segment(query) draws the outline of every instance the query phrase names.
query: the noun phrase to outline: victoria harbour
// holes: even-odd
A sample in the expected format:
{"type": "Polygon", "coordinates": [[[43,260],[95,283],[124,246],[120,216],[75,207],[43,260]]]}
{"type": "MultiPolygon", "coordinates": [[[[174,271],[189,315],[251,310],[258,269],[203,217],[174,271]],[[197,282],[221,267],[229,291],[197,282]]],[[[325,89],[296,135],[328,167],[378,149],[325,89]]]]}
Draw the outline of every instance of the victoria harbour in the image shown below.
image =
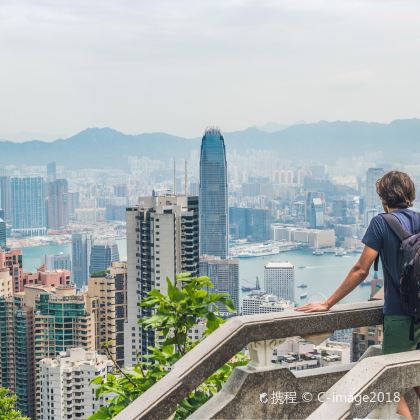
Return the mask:
{"type": "MultiPolygon", "coordinates": [[[[296,302],[303,303],[323,300],[336,289],[352,266],[357,260],[360,255],[353,252],[339,258],[333,254],[325,254],[321,256],[313,255],[311,250],[296,250],[269,256],[239,259],[239,266],[240,286],[254,286],[258,276],[261,289],[264,285],[264,265],[271,261],[290,261],[295,267],[296,302]],[[305,289],[297,288],[302,284],[308,285],[305,289]],[[300,299],[300,295],[307,294],[306,298],[300,299]]],[[[71,253],[71,243],[48,245],[22,248],[23,256],[23,267],[25,271],[35,271],[40,266],[42,257],[47,254],[71,253]]],[[[370,295],[370,287],[360,286],[344,299],[343,303],[362,301],[368,300],[370,295]]],[[[127,253],[127,247],[125,239],[118,239],[117,242],[121,259],[126,259],[127,253]]],[[[248,292],[239,292],[243,296],[248,292]]]]}

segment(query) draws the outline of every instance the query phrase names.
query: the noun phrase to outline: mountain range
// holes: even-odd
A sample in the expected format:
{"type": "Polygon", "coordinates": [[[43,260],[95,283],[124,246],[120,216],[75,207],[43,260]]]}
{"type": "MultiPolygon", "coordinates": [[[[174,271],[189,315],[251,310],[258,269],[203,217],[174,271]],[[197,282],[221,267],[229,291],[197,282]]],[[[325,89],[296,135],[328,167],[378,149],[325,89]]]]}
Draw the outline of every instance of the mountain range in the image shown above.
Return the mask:
{"type": "MultiPolygon", "coordinates": [[[[420,156],[420,119],[394,120],[387,124],[356,121],[345,121],[309,123],[296,124],[274,132],[269,132],[253,127],[240,131],[224,133],[227,150],[263,149],[276,151],[286,158],[331,163],[343,157],[360,156],[366,153],[382,151],[382,160],[398,163],[417,163],[420,156]]],[[[126,168],[128,156],[144,156],[149,158],[166,160],[172,158],[181,159],[189,156],[191,150],[199,150],[201,138],[189,139],[163,133],[146,133],[135,135],[128,135],[110,128],[89,128],[69,138],[46,142],[36,140],[19,143],[4,140],[0,142],[0,165],[11,164],[44,164],[53,161],[72,169],[85,168],[126,168]]]]}

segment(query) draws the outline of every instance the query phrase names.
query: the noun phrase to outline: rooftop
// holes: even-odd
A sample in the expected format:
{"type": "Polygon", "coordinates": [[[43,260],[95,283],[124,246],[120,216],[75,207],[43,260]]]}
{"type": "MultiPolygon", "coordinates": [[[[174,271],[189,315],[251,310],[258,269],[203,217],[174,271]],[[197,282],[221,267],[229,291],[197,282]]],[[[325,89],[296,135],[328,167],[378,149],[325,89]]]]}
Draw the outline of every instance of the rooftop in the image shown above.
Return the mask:
{"type": "Polygon", "coordinates": [[[265,265],[265,268],[270,269],[287,269],[294,268],[294,265],[288,261],[283,261],[285,262],[270,262],[265,265]]]}

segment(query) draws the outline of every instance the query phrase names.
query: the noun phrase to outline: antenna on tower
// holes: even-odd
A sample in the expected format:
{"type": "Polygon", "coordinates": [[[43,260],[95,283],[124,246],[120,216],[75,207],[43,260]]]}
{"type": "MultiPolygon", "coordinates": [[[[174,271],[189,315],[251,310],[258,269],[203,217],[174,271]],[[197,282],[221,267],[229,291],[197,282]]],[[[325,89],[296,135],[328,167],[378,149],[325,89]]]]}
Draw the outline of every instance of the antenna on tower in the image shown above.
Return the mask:
{"type": "Polygon", "coordinates": [[[188,176],[187,164],[187,160],[185,158],[185,177],[184,184],[185,182],[184,188],[185,192],[185,196],[187,196],[187,192],[188,192],[187,188],[188,176]]]}
{"type": "Polygon", "coordinates": [[[173,163],[173,192],[175,196],[176,194],[176,162],[174,158],[173,163]]]}

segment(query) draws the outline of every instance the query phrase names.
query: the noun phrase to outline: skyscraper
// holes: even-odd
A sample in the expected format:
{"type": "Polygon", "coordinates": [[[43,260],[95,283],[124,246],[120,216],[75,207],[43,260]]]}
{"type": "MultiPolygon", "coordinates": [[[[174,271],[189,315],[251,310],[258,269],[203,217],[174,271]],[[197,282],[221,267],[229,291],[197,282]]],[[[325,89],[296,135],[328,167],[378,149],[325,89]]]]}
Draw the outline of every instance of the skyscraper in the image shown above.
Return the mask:
{"type": "Polygon", "coordinates": [[[0,176],[0,208],[4,210],[4,217],[3,217],[6,222],[11,222],[11,189],[10,178],[7,176],[0,176]]]}
{"type": "Polygon", "coordinates": [[[307,194],[306,205],[306,220],[311,228],[321,228],[325,227],[324,219],[325,205],[325,200],[324,193],[320,192],[309,191],[307,194]]]}
{"type": "Polygon", "coordinates": [[[156,288],[166,295],[167,291],[166,275],[173,280],[177,273],[187,272],[198,276],[199,266],[199,240],[198,197],[193,197],[170,195],[141,197],[137,207],[127,208],[127,257],[128,267],[127,290],[127,322],[125,326],[125,367],[132,366],[137,359],[136,355],[139,348],[142,355],[147,353],[147,346],[156,344],[153,330],[144,330],[138,324],[138,318],[151,315],[150,308],[139,307],[138,302],[145,297],[150,290],[156,288]]]}
{"type": "Polygon", "coordinates": [[[47,182],[53,182],[56,180],[57,176],[56,166],[56,162],[51,162],[47,164],[47,182]]]}
{"type": "Polygon", "coordinates": [[[294,267],[292,263],[285,261],[287,262],[270,262],[265,265],[264,274],[265,291],[270,294],[272,294],[280,298],[294,302],[295,300],[295,284],[294,267]]]}
{"type": "Polygon", "coordinates": [[[41,263],[46,265],[47,269],[50,270],[63,270],[63,269],[72,271],[71,270],[71,255],[69,254],[65,254],[61,252],[62,253],[51,255],[44,255],[41,259],[41,263]]]}
{"type": "MultiPolygon", "coordinates": [[[[209,277],[213,284],[213,289],[209,289],[209,292],[214,293],[228,293],[233,302],[236,309],[236,314],[240,313],[239,304],[239,260],[231,258],[227,259],[222,259],[218,257],[211,257],[205,256],[200,259],[200,275],[209,277]]],[[[228,312],[223,304],[219,304],[220,312],[222,316],[231,316],[233,313],[228,312]]]]}
{"type": "Polygon", "coordinates": [[[33,350],[34,346],[33,333],[33,309],[24,305],[22,297],[18,296],[10,297],[0,296],[0,362],[1,366],[0,375],[0,385],[9,389],[17,395],[17,408],[25,415],[35,418],[35,396],[34,381],[35,370],[33,350]]]}
{"type": "Polygon", "coordinates": [[[118,246],[114,240],[96,241],[96,239],[93,244],[90,256],[90,266],[89,270],[90,274],[93,274],[105,271],[111,266],[113,262],[119,262],[119,255],[118,246]]]}
{"type": "Polygon", "coordinates": [[[0,208],[0,248],[6,249],[6,223],[4,219],[4,210],[0,208]]]}
{"type": "Polygon", "coordinates": [[[55,229],[57,230],[66,228],[68,224],[68,216],[69,211],[68,198],[68,184],[66,179],[58,179],[48,183],[47,214],[47,224],[49,229],[55,229]]]}
{"type": "Polygon", "coordinates": [[[200,167],[199,209],[200,225],[200,255],[208,255],[226,258],[228,254],[228,199],[227,176],[227,166],[224,139],[218,128],[210,128],[205,131],[201,144],[200,167]]]}
{"type": "Polygon", "coordinates": [[[92,246],[92,238],[90,234],[84,233],[72,233],[72,281],[76,284],[77,288],[81,288],[82,286],[87,285],[89,274],[90,258],[92,246]]]}
{"type": "Polygon", "coordinates": [[[21,178],[15,177],[11,179],[11,197],[12,219],[12,225],[13,231],[20,234],[29,236],[46,234],[46,226],[44,185],[44,181],[42,177],[25,177],[21,178]]]}
{"type": "Polygon", "coordinates": [[[384,174],[384,168],[369,168],[366,175],[366,183],[365,208],[365,226],[367,226],[372,218],[382,210],[382,204],[376,190],[376,183],[384,174]]]}
{"type": "Polygon", "coordinates": [[[90,277],[88,283],[88,288],[86,298],[86,305],[88,312],[95,314],[96,347],[98,351],[103,352],[102,343],[106,342],[109,343],[108,350],[114,359],[120,367],[124,367],[124,324],[127,318],[127,262],[114,262],[110,268],[109,272],[104,275],[90,277]]]}

